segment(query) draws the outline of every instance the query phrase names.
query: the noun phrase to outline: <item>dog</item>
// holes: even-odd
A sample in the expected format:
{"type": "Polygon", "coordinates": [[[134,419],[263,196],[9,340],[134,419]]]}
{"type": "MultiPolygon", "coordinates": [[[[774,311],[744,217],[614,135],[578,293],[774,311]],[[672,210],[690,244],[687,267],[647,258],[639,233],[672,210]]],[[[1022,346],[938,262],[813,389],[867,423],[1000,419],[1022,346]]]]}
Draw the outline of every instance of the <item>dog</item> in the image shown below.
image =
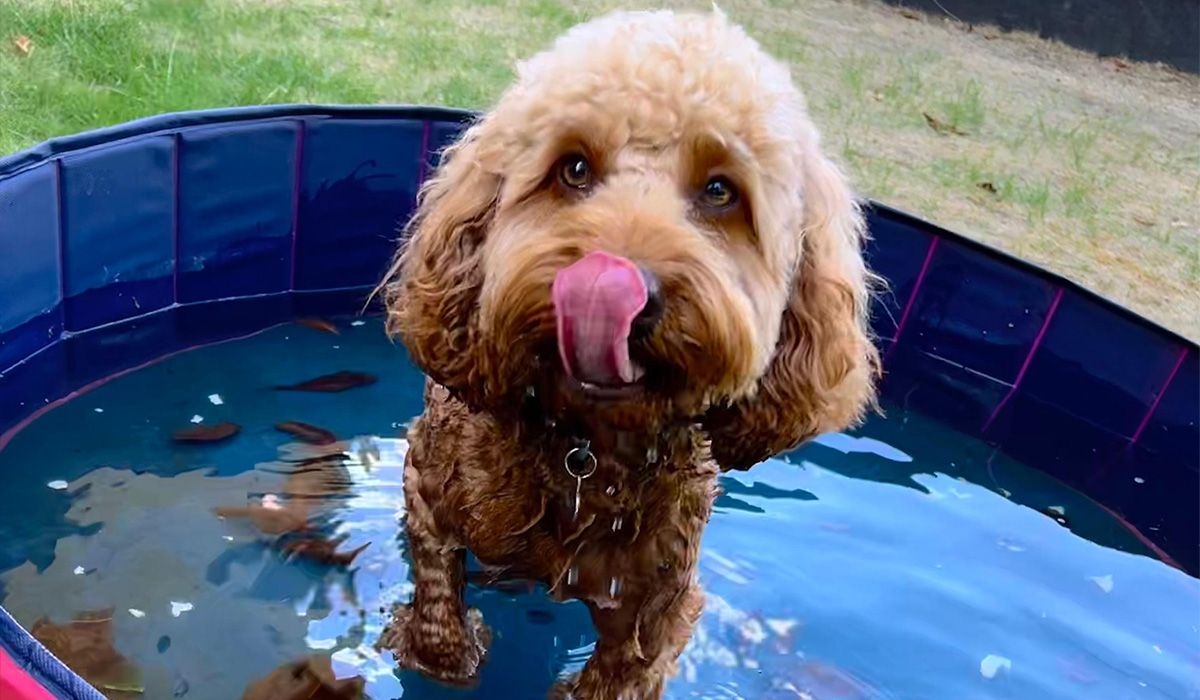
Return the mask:
{"type": "Polygon", "coordinates": [[[863,259],[865,220],[843,173],[820,149],[819,135],[788,69],[715,8],[712,13],[617,12],[580,24],[519,66],[514,84],[450,146],[425,186],[392,266],[381,283],[388,334],[402,343],[427,377],[424,412],[412,427],[404,477],[406,530],[415,592],[380,640],[401,666],[449,684],[472,684],[486,656],[489,629],[463,601],[465,553],[470,550],[495,577],[540,581],[558,598],[583,600],[598,632],[594,653],[579,675],[564,679],[551,693],[580,700],[660,699],[703,608],[703,594],[697,580],[698,550],[723,470],[742,470],[819,434],[855,426],[874,405],[880,360],[869,333],[868,310],[875,279],[863,259]]]}

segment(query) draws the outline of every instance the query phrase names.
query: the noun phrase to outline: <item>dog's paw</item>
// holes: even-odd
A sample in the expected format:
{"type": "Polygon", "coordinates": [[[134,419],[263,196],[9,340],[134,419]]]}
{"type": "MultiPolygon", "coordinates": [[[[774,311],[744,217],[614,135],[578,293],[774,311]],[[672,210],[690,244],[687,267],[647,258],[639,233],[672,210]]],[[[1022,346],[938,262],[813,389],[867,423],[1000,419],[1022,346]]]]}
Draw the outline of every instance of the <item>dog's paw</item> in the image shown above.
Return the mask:
{"type": "Polygon", "coordinates": [[[467,611],[466,619],[441,622],[432,622],[419,619],[409,605],[402,605],[393,610],[393,619],[384,631],[376,645],[377,649],[391,651],[399,666],[420,673],[433,680],[456,687],[471,687],[478,682],[480,669],[485,661],[491,640],[491,632],[484,622],[481,611],[473,608],[467,611]]]}
{"type": "Polygon", "coordinates": [[[560,677],[550,690],[546,700],[660,700],[663,696],[664,689],[661,678],[653,675],[641,674],[619,678],[603,677],[593,669],[586,669],[581,673],[576,673],[560,677]]]}
{"type": "Polygon", "coordinates": [[[579,674],[576,673],[560,677],[551,688],[546,700],[576,700],[575,689],[579,674]]]}

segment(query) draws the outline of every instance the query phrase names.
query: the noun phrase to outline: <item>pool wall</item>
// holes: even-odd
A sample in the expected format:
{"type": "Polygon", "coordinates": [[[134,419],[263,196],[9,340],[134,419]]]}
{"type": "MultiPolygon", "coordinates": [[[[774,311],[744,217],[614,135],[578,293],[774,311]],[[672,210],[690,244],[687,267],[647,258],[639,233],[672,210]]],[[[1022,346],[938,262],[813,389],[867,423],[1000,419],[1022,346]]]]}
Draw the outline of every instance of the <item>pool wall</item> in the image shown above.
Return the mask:
{"type": "MultiPolygon", "coordinates": [[[[60,139],[0,160],[0,451],[21,427],[49,408],[111,377],[177,351],[250,333],[300,316],[360,311],[395,248],[398,227],[411,213],[419,184],[473,113],[422,107],[335,107],[294,105],[166,115],[60,139]]],[[[1200,529],[1196,526],[1200,483],[1200,361],[1195,344],[1055,275],[882,204],[869,203],[869,262],[892,286],[875,304],[874,326],[885,361],[884,395],[894,404],[932,416],[1086,493],[1121,519],[1162,559],[1196,575],[1200,569],[1200,529]]],[[[100,698],[0,611],[0,648],[59,698],[100,698]]]]}

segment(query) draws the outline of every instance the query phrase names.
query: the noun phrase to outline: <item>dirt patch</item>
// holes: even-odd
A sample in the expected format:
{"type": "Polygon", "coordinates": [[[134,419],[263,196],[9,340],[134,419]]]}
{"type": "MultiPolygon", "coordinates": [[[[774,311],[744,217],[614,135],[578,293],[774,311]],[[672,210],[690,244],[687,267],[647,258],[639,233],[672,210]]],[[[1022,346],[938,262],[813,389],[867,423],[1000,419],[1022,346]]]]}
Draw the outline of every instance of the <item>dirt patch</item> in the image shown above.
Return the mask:
{"type": "MultiPolygon", "coordinates": [[[[1200,226],[1197,220],[1200,183],[1200,78],[1165,66],[1102,58],[1038,36],[906,12],[871,0],[809,0],[805,3],[759,0],[725,0],[719,6],[792,66],[832,152],[843,160],[864,193],[1054,270],[1186,336],[1200,338],[1200,226]],[[944,127],[934,130],[925,114],[944,127]]],[[[585,15],[619,7],[618,2],[587,2],[585,15]]],[[[668,5],[706,10],[710,3],[687,2],[668,5]]]]}

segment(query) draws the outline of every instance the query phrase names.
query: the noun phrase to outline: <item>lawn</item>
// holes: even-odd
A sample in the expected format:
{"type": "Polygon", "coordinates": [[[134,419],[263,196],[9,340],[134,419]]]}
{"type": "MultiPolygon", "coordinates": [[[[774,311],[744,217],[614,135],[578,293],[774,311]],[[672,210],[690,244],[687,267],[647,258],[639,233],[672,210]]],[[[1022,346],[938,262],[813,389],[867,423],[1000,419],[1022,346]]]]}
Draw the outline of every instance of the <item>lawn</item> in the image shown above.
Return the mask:
{"type": "MultiPolygon", "coordinates": [[[[1200,336],[1200,78],[1156,66],[1099,58],[1030,36],[962,25],[948,18],[912,16],[871,0],[722,0],[722,8],[792,66],[832,152],[848,166],[860,191],[1057,271],[1192,339],[1200,336]]],[[[485,108],[510,79],[512,61],[543,46],[572,23],[623,4],[606,0],[488,0],[0,0],[0,153],[12,152],[46,138],[157,113],[231,105],[296,102],[377,103],[430,103],[485,108]]],[[[671,6],[709,7],[709,2],[667,2],[671,6]]]]}

